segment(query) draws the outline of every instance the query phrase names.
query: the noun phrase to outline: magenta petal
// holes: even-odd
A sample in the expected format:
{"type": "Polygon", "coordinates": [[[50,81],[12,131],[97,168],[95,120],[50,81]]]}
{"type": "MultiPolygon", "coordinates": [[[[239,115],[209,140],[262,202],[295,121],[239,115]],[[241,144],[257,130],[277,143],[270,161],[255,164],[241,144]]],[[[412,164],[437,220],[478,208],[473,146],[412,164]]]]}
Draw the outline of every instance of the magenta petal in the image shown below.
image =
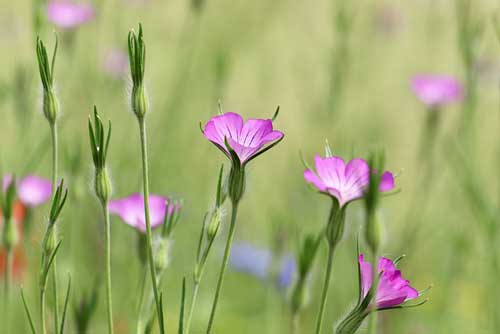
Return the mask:
{"type": "Polygon", "coordinates": [[[263,144],[263,139],[267,135],[273,131],[273,126],[271,120],[257,119],[248,119],[244,124],[239,137],[238,141],[241,145],[251,147],[261,147],[263,144]]]}
{"type": "Polygon", "coordinates": [[[438,75],[418,75],[413,78],[411,85],[413,91],[420,100],[423,103],[430,106],[437,106],[459,101],[463,99],[463,89],[460,83],[454,78],[448,76],[438,75]]]}
{"type": "Polygon", "coordinates": [[[319,191],[324,192],[326,191],[326,187],[318,176],[312,171],[308,169],[304,171],[303,176],[304,174],[304,179],[309,183],[315,186],[319,191]]]}
{"type": "Polygon", "coordinates": [[[361,275],[361,286],[363,299],[367,295],[371,287],[372,283],[372,268],[369,262],[364,261],[364,257],[363,254],[360,254],[358,260],[359,268],[361,275]]]}
{"type": "Polygon", "coordinates": [[[51,1],[47,8],[47,16],[50,21],[59,27],[69,29],[74,28],[87,22],[91,20],[94,16],[94,12],[93,8],[89,5],[81,5],[68,1],[65,0],[61,1],[51,1]]]}
{"type": "Polygon", "coordinates": [[[338,157],[333,157],[321,158],[318,154],[315,157],[315,164],[318,175],[323,181],[328,188],[342,189],[342,185],[345,180],[345,164],[342,158],[338,157]]]}
{"type": "Polygon", "coordinates": [[[17,188],[17,194],[22,203],[29,207],[34,207],[43,204],[51,198],[52,190],[51,182],[42,178],[35,176],[31,175],[26,177],[18,183],[17,188]]]}
{"type": "Polygon", "coordinates": [[[389,191],[394,189],[395,185],[394,177],[392,173],[387,171],[382,174],[379,186],[379,189],[382,193],[383,192],[389,191]]]}

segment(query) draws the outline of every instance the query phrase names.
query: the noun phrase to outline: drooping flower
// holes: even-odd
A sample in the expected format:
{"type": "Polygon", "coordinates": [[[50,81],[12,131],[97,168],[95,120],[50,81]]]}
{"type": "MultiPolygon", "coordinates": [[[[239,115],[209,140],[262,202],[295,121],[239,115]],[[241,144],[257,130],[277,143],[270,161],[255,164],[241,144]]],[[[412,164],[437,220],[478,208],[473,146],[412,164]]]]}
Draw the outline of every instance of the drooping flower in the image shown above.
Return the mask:
{"type": "Polygon", "coordinates": [[[226,146],[225,140],[231,148],[237,155],[241,164],[244,165],[261,153],[278,143],[285,135],[281,132],[273,129],[273,124],[271,119],[249,119],[244,122],[242,117],[238,114],[232,112],[228,112],[211,118],[206,124],[203,132],[205,137],[215,145],[232,160],[230,152],[226,146]]]}
{"type": "MultiPolygon", "coordinates": [[[[382,309],[394,307],[400,305],[405,302],[419,297],[419,292],[411,286],[409,281],[403,278],[400,271],[396,269],[393,261],[384,257],[380,257],[378,264],[378,273],[380,276],[374,305],[376,305],[377,309],[382,309]]],[[[371,264],[364,260],[363,254],[360,254],[358,259],[361,278],[361,291],[363,298],[367,296],[371,288],[373,280],[373,272],[371,264]]]]}
{"type": "Polygon", "coordinates": [[[459,81],[450,76],[442,75],[418,75],[413,77],[411,83],[411,87],[414,93],[421,102],[430,107],[440,107],[452,103],[457,102],[463,99],[463,88],[459,81]]]}
{"type": "MultiPolygon", "coordinates": [[[[17,182],[17,195],[22,204],[29,208],[32,208],[40,205],[46,202],[51,198],[52,190],[51,182],[43,178],[33,175],[29,175],[17,182]]],[[[12,175],[7,175],[3,177],[2,184],[2,189],[5,190],[12,181],[12,175]]]]}
{"type": "Polygon", "coordinates": [[[296,273],[296,263],[294,257],[290,254],[286,254],[279,258],[277,264],[277,272],[273,276],[273,263],[274,259],[272,253],[269,249],[256,247],[247,243],[237,243],[232,248],[229,260],[229,265],[233,270],[251,275],[262,280],[268,280],[272,275],[278,288],[283,289],[288,288],[293,281],[296,273]]]}
{"type": "Polygon", "coordinates": [[[47,16],[49,21],[63,29],[73,29],[93,19],[95,15],[93,7],[89,4],[80,4],[67,0],[52,0],[47,7],[47,16]]]}
{"type": "MultiPolygon", "coordinates": [[[[142,233],[146,232],[145,212],[144,205],[144,198],[140,193],[135,193],[125,198],[114,200],[109,200],[109,207],[110,213],[118,215],[125,223],[135,228],[142,233]]],[[[167,209],[168,199],[165,197],[151,194],[149,197],[150,223],[152,229],[162,225],[167,209]]],[[[174,211],[180,209],[177,207],[169,206],[168,216],[170,216],[174,211]]]]}
{"type": "MultiPolygon", "coordinates": [[[[344,206],[350,202],[363,197],[370,180],[370,170],[368,163],[365,160],[358,158],[353,159],[346,164],[342,158],[335,156],[323,158],[316,154],[315,160],[316,174],[313,170],[307,169],[304,172],[304,177],[306,181],[314,186],[321,192],[336,198],[340,207],[344,206]]],[[[386,171],[381,176],[379,190],[382,192],[393,190],[394,186],[394,175],[390,172],[386,171]]]]}

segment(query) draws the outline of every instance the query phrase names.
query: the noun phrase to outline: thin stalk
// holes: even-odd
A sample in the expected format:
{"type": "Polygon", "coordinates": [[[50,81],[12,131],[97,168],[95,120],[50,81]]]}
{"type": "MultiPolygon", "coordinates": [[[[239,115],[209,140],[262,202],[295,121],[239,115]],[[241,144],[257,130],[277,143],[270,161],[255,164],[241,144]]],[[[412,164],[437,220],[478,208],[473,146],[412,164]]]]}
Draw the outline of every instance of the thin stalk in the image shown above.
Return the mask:
{"type": "Polygon", "coordinates": [[[45,290],[46,290],[45,286],[41,289],[40,294],[40,310],[41,328],[42,334],[46,334],[46,322],[45,317],[46,299],[46,295],[45,290]]]}
{"type": "MultiPolygon", "coordinates": [[[[58,138],[57,127],[55,123],[50,125],[52,144],[52,167],[53,165],[52,174],[52,193],[54,197],[55,191],[57,185],[58,165],[58,138]]],[[[59,315],[58,300],[59,302],[58,293],[58,285],[57,270],[56,257],[54,257],[52,265],[52,276],[53,288],[54,310],[54,328],[59,328],[59,315]]],[[[56,227],[54,224],[54,237],[57,238],[56,227]]],[[[57,244],[57,239],[55,241],[57,244]]]]}
{"type": "Polygon", "coordinates": [[[332,270],[335,245],[329,244],[328,257],[327,262],[327,266],[325,274],[325,278],[322,293],[320,308],[317,321],[315,333],[318,334],[321,332],[322,323],[323,321],[326,304],[328,293],[330,282],[332,270]]]}
{"type": "Polygon", "coordinates": [[[229,258],[230,252],[235,230],[236,220],[238,207],[238,203],[232,203],[232,210],[230,227],[226,244],[224,254],[223,261],[218,279],[217,287],[211,311],[211,313],[207,329],[207,334],[211,333],[215,317],[216,310],[223,281],[229,258]]]}
{"type": "Polygon", "coordinates": [[[300,332],[300,315],[298,311],[291,316],[291,333],[294,334],[299,334],[300,332]]]}
{"type": "Polygon", "coordinates": [[[111,283],[111,244],[110,221],[108,203],[102,203],[105,222],[106,261],[106,283],[107,305],[107,311],[108,329],[109,334],[113,334],[112,298],[111,283]]]}
{"type": "Polygon", "coordinates": [[[159,324],[161,334],[164,333],[163,321],[156,277],[156,272],[154,264],[152,245],[152,236],[150,220],[149,203],[149,186],[148,165],[147,144],[146,127],[144,117],[138,121],[139,122],[141,145],[142,158],[143,178],[143,185],[146,228],[146,232],[147,252],[151,278],[155,301],[159,324]]]}
{"type": "Polygon", "coordinates": [[[199,282],[195,282],[193,289],[193,293],[192,295],[190,307],[188,315],[186,322],[185,333],[188,334],[189,334],[190,327],[192,318],[194,311],[197,298],[200,284],[199,282]]]}
{"type": "Polygon", "coordinates": [[[10,289],[12,276],[13,260],[13,254],[12,250],[8,250],[6,256],[6,260],[5,283],[5,308],[4,312],[5,320],[5,328],[8,333],[10,330],[10,314],[9,309],[10,309],[9,305],[10,301],[10,289]]]}
{"type": "Polygon", "coordinates": [[[144,332],[144,325],[142,319],[143,310],[144,306],[144,297],[146,293],[147,280],[147,272],[148,271],[144,270],[144,274],[141,280],[141,292],[139,300],[138,313],[137,326],[136,331],[137,329],[137,334],[143,334],[144,332]]]}
{"type": "MultiPolygon", "coordinates": [[[[372,261],[373,271],[373,290],[374,299],[376,300],[379,279],[378,270],[378,260],[377,262],[378,257],[376,253],[377,252],[373,252],[373,257],[372,261]]],[[[375,311],[376,312],[371,312],[371,313],[368,320],[368,334],[373,334],[377,333],[377,312],[375,311]]]]}

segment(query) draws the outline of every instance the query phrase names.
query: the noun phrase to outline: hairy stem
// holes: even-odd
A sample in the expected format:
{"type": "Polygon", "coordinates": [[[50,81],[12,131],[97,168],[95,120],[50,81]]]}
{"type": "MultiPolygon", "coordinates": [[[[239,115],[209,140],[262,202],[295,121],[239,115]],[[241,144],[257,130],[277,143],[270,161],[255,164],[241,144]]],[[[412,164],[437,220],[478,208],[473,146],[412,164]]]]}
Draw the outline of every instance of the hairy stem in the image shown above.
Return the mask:
{"type": "Polygon", "coordinates": [[[236,221],[238,206],[238,204],[233,202],[232,205],[232,210],[230,227],[226,244],[224,254],[223,261],[218,279],[216,291],[211,311],[211,313],[206,333],[209,334],[211,333],[215,317],[218,302],[220,293],[222,287],[223,281],[229,258],[230,252],[235,230],[236,221]]]}
{"type": "Polygon", "coordinates": [[[152,236],[150,220],[149,203],[149,187],[148,164],[147,144],[146,127],[144,118],[140,118],[139,121],[141,145],[142,157],[143,181],[143,192],[145,212],[146,230],[147,253],[154,296],[159,325],[161,334],[164,333],[163,321],[156,277],[156,272],[154,264],[152,245],[152,236]]]}
{"type": "Polygon", "coordinates": [[[335,245],[329,244],[327,264],[325,275],[325,278],[322,290],[321,302],[317,320],[315,333],[318,334],[320,333],[324,316],[327,299],[330,282],[332,270],[335,245]]]}

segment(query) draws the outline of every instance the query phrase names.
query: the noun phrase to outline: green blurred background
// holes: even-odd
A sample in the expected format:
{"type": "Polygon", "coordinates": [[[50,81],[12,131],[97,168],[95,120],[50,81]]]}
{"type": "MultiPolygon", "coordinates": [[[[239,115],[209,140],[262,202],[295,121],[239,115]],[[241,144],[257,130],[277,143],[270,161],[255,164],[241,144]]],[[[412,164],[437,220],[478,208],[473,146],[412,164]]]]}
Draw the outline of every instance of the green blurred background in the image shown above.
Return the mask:
{"type": "MultiPolygon", "coordinates": [[[[138,127],[128,106],[129,76],[115,77],[106,72],[105,63],[109,50],[126,50],[127,32],[142,21],[147,47],[147,87],[151,108],[148,116],[151,182],[151,192],[184,198],[184,212],[176,232],[164,291],[169,332],[176,330],[182,276],[187,276],[189,295],[197,241],[203,214],[212,204],[219,165],[228,161],[201,134],[198,125],[216,114],[219,99],[224,111],[240,112],[244,117],[270,118],[278,104],[282,111],[274,126],[286,134],[284,141],[250,165],[247,191],[241,206],[236,239],[271,249],[277,225],[284,234],[288,251],[296,251],[297,235],[318,230],[326,223],[330,201],[310,191],[303,179],[299,150],[311,162],[315,153],[322,153],[327,138],[335,153],[344,157],[366,156],[374,149],[384,148],[388,169],[399,173],[396,185],[403,191],[382,201],[386,241],[383,254],[390,256],[408,255],[402,263],[403,274],[420,290],[432,284],[428,303],[420,308],[382,313],[379,333],[496,333],[492,325],[499,291],[492,290],[498,277],[493,270],[498,251],[494,242],[496,229],[486,230],[474,201],[480,198],[499,210],[499,97],[500,51],[493,18],[498,6],[494,1],[473,1],[469,12],[471,21],[481,23],[482,31],[471,47],[474,51],[473,76],[477,90],[472,139],[463,145],[459,133],[462,105],[445,108],[438,137],[427,147],[435,152],[431,183],[423,185],[424,161],[417,155],[427,112],[410,91],[411,76],[421,73],[445,73],[466,82],[467,72],[460,55],[456,0],[394,1],[372,0],[357,1],[325,0],[312,1],[256,0],[252,1],[206,0],[198,7],[188,1],[107,0],[94,2],[97,18],[72,32],[59,30],[43,19],[39,34],[51,50],[55,28],[61,38],[54,76],[63,114],[60,121],[61,173],[68,181],[71,194],[60,225],[63,245],[57,260],[62,283],[70,272],[74,283],[72,303],[104,273],[104,235],[99,207],[90,192],[92,169],[86,128],[88,115],[95,103],[104,119],[114,122],[109,161],[115,198],[139,191],[142,182],[138,127]],[[464,185],[466,169],[473,175],[474,196],[464,185]],[[461,159],[456,153],[470,144],[461,159]]],[[[0,1],[0,132],[2,169],[22,175],[30,173],[51,177],[49,129],[41,111],[41,89],[36,62],[32,1],[0,1]]],[[[227,276],[215,329],[215,333],[289,333],[289,319],[286,298],[270,284],[231,270],[227,276]]],[[[117,333],[130,333],[134,329],[141,272],[136,253],[136,234],[115,216],[112,220],[112,268],[114,309],[117,333]]],[[[336,255],[332,287],[326,314],[325,333],[352,305],[357,297],[355,250],[364,207],[359,202],[350,207],[346,236],[336,255]]],[[[194,334],[205,332],[226,231],[225,227],[210,258],[192,328],[194,334]]],[[[23,281],[33,312],[37,314],[37,282],[40,242],[48,205],[35,211],[33,237],[25,243],[30,271],[23,281]]],[[[323,246],[311,280],[311,300],[302,323],[303,333],[313,332],[327,250],[323,246]]],[[[105,291],[101,287],[98,313],[91,325],[91,333],[105,332],[105,291]]],[[[17,292],[12,312],[17,334],[29,331],[17,292]]],[[[68,332],[74,327],[70,313],[68,332]]]]}

